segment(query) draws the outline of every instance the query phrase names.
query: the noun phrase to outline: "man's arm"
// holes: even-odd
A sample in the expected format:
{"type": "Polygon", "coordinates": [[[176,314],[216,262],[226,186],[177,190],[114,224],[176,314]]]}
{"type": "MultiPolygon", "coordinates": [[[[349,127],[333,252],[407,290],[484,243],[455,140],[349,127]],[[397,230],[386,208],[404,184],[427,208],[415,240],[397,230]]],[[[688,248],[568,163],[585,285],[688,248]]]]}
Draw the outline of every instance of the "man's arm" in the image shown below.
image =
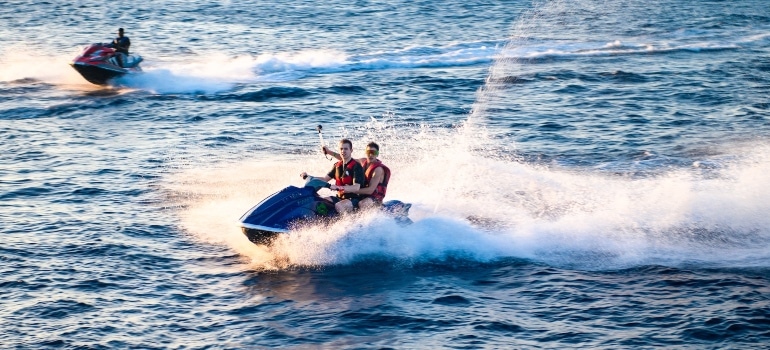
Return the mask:
{"type": "Polygon", "coordinates": [[[327,182],[331,179],[328,175],[322,177],[318,177],[310,175],[305,172],[303,172],[299,175],[304,179],[308,177],[308,176],[317,178],[322,179],[327,182]]]}
{"type": "MultiPolygon", "coordinates": [[[[342,160],[342,158],[340,154],[335,152],[331,150],[327,147],[326,146],[322,146],[322,150],[324,153],[329,155],[338,160],[342,160]]],[[[366,158],[355,159],[360,163],[363,164],[367,159],[368,158],[366,158]]]]}
{"type": "Polygon", "coordinates": [[[329,155],[338,160],[342,160],[341,155],[335,152],[334,152],[327,147],[326,146],[322,146],[322,150],[324,153],[329,155]]]}
{"type": "MultiPolygon", "coordinates": [[[[336,174],[336,169],[337,171],[336,165],[332,167],[332,169],[324,178],[328,181],[335,178],[336,174]]],[[[332,190],[340,190],[344,187],[342,186],[331,185],[330,188],[332,190]]]]}
{"type": "Polygon", "coordinates": [[[362,188],[357,191],[358,194],[365,195],[371,195],[375,191],[377,186],[382,180],[384,176],[382,167],[379,167],[374,170],[374,173],[368,187],[362,188]]]}

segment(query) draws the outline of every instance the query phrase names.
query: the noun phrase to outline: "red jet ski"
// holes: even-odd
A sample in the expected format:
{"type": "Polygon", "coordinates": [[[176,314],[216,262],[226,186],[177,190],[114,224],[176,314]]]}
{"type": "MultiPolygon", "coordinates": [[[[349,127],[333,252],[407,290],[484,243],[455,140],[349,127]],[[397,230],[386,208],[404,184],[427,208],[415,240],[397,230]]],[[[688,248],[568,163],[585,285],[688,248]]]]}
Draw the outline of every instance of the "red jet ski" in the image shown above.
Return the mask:
{"type": "Polygon", "coordinates": [[[106,85],[109,80],[129,74],[141,73],[141,69],[138,64],[143,60],[141,56],[135,55],[128,55],[123,57],[123,66],[120,66],[116,57],[116,50],[101,43],[96,43],[85,47],[81,53],[69,64],[76,70],[88,81],[94,84],[101,85],[106,85]]]}

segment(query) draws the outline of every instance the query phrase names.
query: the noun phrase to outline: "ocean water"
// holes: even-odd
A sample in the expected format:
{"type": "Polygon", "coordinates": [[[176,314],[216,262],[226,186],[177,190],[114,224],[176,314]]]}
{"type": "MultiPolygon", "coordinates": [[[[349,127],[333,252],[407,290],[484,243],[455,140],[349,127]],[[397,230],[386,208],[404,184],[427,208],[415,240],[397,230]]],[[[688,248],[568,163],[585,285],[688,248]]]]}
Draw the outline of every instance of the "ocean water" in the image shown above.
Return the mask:
{"type": "Polygon", "coordinates": [[[627,0],[527,1],[252,2],[236,1],[53,1],[8,1],[0,9],[0,347],[10,349],[61,349],[448,348],[468,349],[553,348],[770,348],[770,324],[770,8],[765,1],[651,1],[627,0]],[[268,248],[253,245],[240,232],[237,219],[254,204],[283,187],[302,184],[299,173],[324,174],[332,165],[319,151],[321,141],[332,146],[343,136],[353,140],[356,157],[370,140],[381,144],[381,158],[394,171],[387,197],[412,203],[412,225],[402,227],[378,212],[360,213],[330,224],[299,227],[268,248]],[[118,79],[105,87],[91,85],[67,65],[85,44],[110,41],[119,26],[125,28],[134,52],[143,56],[144,74],[118,79]]]}

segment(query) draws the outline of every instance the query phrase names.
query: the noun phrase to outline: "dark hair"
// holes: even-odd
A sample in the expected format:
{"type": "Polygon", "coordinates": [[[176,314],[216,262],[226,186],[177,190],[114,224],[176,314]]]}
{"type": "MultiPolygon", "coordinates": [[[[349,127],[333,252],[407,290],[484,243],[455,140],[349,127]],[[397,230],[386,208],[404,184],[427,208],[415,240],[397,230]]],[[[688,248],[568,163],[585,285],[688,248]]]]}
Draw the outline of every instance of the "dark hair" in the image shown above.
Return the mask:
{"type": "Polygon", "coordinates": [[[371,143],[368,143],[366,147],[371,148],[373,148],[377,150],[378,152],[379,150],[379,146],[378,144],[374,142],[369,142],[371,143]]]}
{"type": "Polygon", "coordinates": [[[119,28],[118,30],[119,32],[123,32],[125,30],[123,28],[119,28]]]}
{"type": "Polygon", "coordinates": [[[347,143],[352,151],[353,148],[352,143],[349,139],[343,139],[339,142],[342,146],[342,144],[346,144],[347,143]]]}

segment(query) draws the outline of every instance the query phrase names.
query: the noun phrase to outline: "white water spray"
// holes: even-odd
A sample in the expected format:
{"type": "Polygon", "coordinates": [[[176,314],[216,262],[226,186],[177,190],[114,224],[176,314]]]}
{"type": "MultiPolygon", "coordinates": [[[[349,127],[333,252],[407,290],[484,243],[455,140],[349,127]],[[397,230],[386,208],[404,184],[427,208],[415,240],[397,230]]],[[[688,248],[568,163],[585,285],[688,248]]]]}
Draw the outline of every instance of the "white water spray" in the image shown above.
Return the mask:
{"type": "Polygon", "coordinates": [[[279,239],[271,250],[256,247],[240,232],[237,222],[239,216],[266,196],[288,185],[301,186],[300,172],[325,173],[332,163],[314,152],[304,155],[200,166],[174,174],[166,181],[180,212],[181,227],[204,241],[227,245],[250,259],[258,268],[280,268],[291,265],[319,266],[346,264],[373,256],[410,264],[454,257],[482,261],[513,257],[532,259],[558,265],[586,268],[618,268],[648,264],[675,265],[693,263],[734,266],[760,265],[769,261],[770,219],[765,214],[770,208],[770,193],[765,185],[770,179],[770,146],[740,151],[746,156],[726,163],[716,175],[711,169],[706,177],[698,167],[674,170],[644,179],[527,165],[502,157],[498,159],[480,158],[468,153],[451,153],[458,134],[456,129],[436,129],[423,126],[389,128],[388,122],[373,120],[366,128],[341,135],[352,139],[355,146],[374,140],[381,144],[381,157],[394,173],[387,197],[413,203],[410,217],[416,222],[404,228],[378,212],[343,219],[329,226],[319,225],[300,228],[279,239]]]}

